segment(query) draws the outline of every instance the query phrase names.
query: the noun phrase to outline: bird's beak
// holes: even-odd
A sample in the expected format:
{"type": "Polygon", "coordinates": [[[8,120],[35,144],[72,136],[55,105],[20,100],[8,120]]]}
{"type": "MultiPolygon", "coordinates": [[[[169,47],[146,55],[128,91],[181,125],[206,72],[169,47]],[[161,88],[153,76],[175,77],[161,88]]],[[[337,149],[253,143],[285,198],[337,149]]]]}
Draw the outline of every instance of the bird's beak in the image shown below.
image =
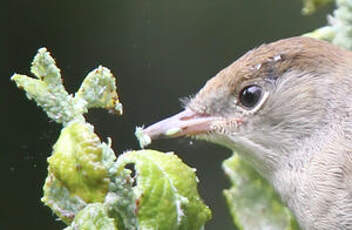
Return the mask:
{"type": "Polygon", "coordinates": [[[183,136],[191,136],[199,134],[204,134],[210,131],[212,127],[212,122],[216,120],[216,118],[208,115],[204,115],[198,114],[194,112],[189,109],[185,109],[185,110],[175,115],[158,122],[150,126],[143,130],[143,133],[148,136],[153,140],[161,138],[167,138],[183,136]]]}

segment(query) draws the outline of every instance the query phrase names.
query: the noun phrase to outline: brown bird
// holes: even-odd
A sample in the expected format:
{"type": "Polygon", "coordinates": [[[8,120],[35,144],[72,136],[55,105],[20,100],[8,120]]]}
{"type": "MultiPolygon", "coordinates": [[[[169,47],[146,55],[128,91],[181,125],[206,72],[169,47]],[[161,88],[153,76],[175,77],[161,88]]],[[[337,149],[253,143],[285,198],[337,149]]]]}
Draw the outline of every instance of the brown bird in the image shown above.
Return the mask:
{"type": "Polygon", "coordinates": [[[327,42],[303,37],[295,37],[264,45],[250,51],[208,81],[195,97],[185,106],[185,110],[171,117],[161,121],[145,129],[144,133],[154,139],[161,137],[192,136],[225,146],[235,151],[269,181],[295,215],[302,229],[317,230],[331,230],[352,229],[352,67],[352,53],[337,47],[327,42]]]}

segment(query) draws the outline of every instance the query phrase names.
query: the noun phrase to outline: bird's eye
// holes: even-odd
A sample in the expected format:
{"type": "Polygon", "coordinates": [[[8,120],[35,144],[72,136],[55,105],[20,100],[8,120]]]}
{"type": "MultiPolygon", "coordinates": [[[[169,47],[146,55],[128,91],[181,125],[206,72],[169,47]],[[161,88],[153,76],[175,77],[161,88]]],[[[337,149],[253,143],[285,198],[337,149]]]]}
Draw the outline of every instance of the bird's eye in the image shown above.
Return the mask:
{"type": "Polygon", "coordinates": [[[259,86],[255,85],[251,85],[242,89],[239,95],[239,100],[242,105],[248,108],[251,108],[255,106],[259,101],[261,97],[262,92],[262,88],[259,86]]]}

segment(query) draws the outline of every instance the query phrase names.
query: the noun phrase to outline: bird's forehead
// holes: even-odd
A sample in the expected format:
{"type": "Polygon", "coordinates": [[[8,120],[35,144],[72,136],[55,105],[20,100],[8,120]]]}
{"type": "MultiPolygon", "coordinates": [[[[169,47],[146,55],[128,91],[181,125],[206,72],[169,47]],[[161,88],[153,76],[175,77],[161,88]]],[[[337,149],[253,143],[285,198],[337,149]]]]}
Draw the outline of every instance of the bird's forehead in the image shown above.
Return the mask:
{"type": "Polygon", "coordinates": [[[212,84],[218,85],[220,87],[226,84],[229,88],[233,89],[245,81],[250,81],[254,79],[275,80],[284,75],[285,72],[293,69],[303,72],[324,72],[326,67],[331,66],[335,67],[340,63],[336,63],[337,57],[342,55],[341,49],[332,45],[327,42],[305,37],[292,37],[294,38],[284,39],[271,43],[262,45],[248,52],[222,71],[212,80],[212,84]],[[219,81],[218,84],[214,82],[219,81]]]}
{"type": "Polygon", "coordinates": [[[274,80],[281,75],[285,71],[289,68],[288,63],[289,54],[282,51],[278,52],[273,51],[271,52],[260,53],[261,49],[257,50],[252,50],[246,54],[241,58],[228,67],[224,69],[219,78],[224,78],[218,80],[222,81],[227,80],[227,84],[233,88],[239,85],[245,81],[250,81],[256,79],[263,79],[274,80]]]}
{"type": "Polygon", "coordinates": [[[294,70],[297,72],[312,72],[316,73],[323,72],[330,66],[336,67],[339,64],[334,60],[342,60],[335,57],[343,54],[340,49],[324,41],[303,37],[294,37],[263,45],[246,53],[236,61],[221,71],[214,77],[208,81],[201,91],[197,94],[193,101],[196,104],[202,104],[206,107],[210,104],[215,104],[220,102],[227,96],[236,93],[247,82],[259,81],[263,80],[268,81],[274,81],[283,76],[286,71],[294,70]]]}
{"type": "Polygon", "coordinates": [[[289,69],[293,61],[298,54],[297,50],[300,50],[299,44],[295,45],[296,49],[292,50],[289,44],[278,44],[278,42],[265,45],[259,47],[248,52],[241,57],[229,66],[219,72],[216,76],[209,80],[205,86],[203,91],[218,91],[222,88],[226,88],[230,90],[233,90],[243,82],[258,79],[264,79],[273,80],[282,75],[282,73],[289,69]]]}
{"type": "MultiPolygon", "coordinates": [[[[311,55],[307,53],[308,47],[313,48],[313,46],[305,43],[311,43],[313,39],[305,38],[296,38],[292,39],[287,39],[272,43],[262,45],[259,47],[248,52],[232,64],[223,70],[223,78],[228,78],[228,83],[233,87],[235,87],[244,81],[249,81],[255,79],[274,80],[283,75],[283,73],[292,68],[300,69],[305,63],[305,59],[311,55]]],[[[224,79],[221,79],[222,82],[224,79]]]]}

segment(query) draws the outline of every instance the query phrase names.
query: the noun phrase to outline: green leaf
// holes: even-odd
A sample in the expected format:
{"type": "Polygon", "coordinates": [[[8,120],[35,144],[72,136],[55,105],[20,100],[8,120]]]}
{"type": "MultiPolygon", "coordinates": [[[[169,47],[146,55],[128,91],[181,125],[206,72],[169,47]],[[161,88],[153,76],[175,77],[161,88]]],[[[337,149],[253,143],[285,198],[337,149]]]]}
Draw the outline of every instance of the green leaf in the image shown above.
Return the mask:
{"type": "Polygon", "coordinates": [[[143,150],[139,151],[133,151],[125,153],[118,158],[117,163],[119,170],[123,170],[127,164],[133,164],[136,171],[136,181],[137,185],[133,188],[136,195],[136,204],[135,211],[138,221],[139,229],[157,229],[162,230],[185,229],[202,229],[204,225],[211,217],[211,213],[208,207],[202,201],[199,196],[197,189],[197,184],[198,180],[195,174],[195,170],[184,164],[177,156],[172,153],[163,153],[153,150],[143,150]]]}
{"type": "Polygon", "coordinates": [[[333,1],[334,0],[303,0],[304,6],[302,10],[302,13],[306,15],[309,15],[315,12],[316,10],[316,8],[323,6],[333,1]]]}
{"type": "Polygon", "coordinates": [[[69,227],[65,228],[65,230],[118,230],[114,219],[109,217],[107,213],[106,208],[100,203],[94,203],[88,205],[76,215],[75,219],[69,227]]]}
{"type": "Polygon", "coordinates": [[[289,210],[281,203],[279,197],[268,182],[263,178],[246,162],[240,159],[239,155],[235,154],[231,157],[223,162],[223,168],[226,174],[229,178],[232,184],[231,188],[223,191],[225,196],[236,227],[242,230],[261,230],[265,229],[276,230],[298,230],[298,226],[289,210]]]}

